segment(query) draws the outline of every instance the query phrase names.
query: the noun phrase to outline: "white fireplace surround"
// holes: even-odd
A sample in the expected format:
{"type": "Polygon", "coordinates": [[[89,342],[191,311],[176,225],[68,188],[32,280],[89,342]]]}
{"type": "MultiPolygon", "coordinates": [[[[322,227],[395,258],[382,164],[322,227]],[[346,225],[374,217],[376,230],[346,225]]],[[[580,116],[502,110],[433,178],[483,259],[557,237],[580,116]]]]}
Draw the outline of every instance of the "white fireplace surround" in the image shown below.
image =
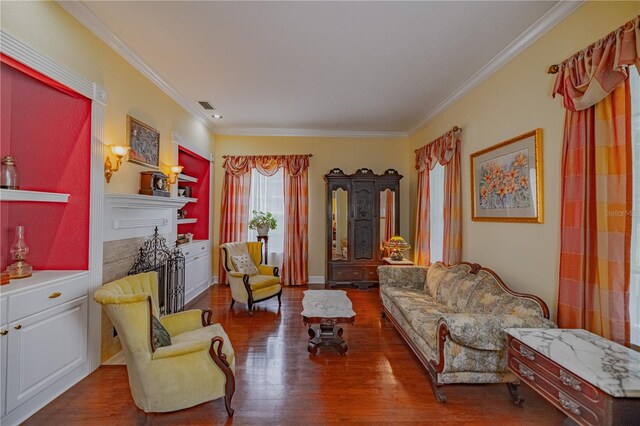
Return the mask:
{"type": "Polygon", "coordinates": [[[105,194],[105,215],[103,223],[103,235],[104,241],[111,241],[139,237],[147,237],[153,233],[156,226],[160,234],[169,234],[175,240],[177,210],[183,207],[187,202],[176,197],[165,197],[131,194],[124,195],[116,194],[105,194]]]}

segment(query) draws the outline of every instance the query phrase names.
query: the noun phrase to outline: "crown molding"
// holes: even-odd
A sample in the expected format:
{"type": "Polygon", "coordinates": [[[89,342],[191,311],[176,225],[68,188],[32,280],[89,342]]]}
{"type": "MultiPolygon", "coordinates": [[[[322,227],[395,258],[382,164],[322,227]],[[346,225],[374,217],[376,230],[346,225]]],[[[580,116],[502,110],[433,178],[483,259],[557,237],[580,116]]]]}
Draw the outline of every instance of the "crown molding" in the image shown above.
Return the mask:
{"type": "Polygon", "coordinates": [[[421,120],[407,131],[410,136],[438,115],[462,98],[473,89],[487,79],[502,67],[566,17],[572,13],[586,1],[584,0],[562,0],[548,11],[528,28],[517,38],[507,46],[477,72],[461,85],[452,93],[433,109],[421,120]]]}
{"type": "Polygon", "coordinates": [[[215,127],[210,121],[207,116],[161,77],[133,50],[123,41],[118,38],[105,23],[96,16],[89,8],[79,1],[58,1],[58,4],[77,20],[102,40],[106,44],[127,61],[135,68],[187,111],[199,119],[214,133],[215,127]]]}
{"type": "Polygon", "coordinates": [[[331,131],[308,129],[265,128],[230,128],[222,129],[215,126],[206,115],[164,80],[129,47],[121,40],[94,14],[80,1],[57,1],[64,9],[96,35],[182,107],[199,119],[215,134],[223,135],[254,136],[340,137],[353,138],[407,138],[479,85],[563,19],[583,4],[585,0],[562,0],[547,12],[519,36],[432,110],[427,113],[425,117],[405,132],[348,131],[331,131]]]}
{"type": "Polygon", "coordinates": [[[278,136],[301,137],[332,137],[355,138],[408,138],[408,133],[404,132],[387,132],[365,131],[348,131],[350,130],[340,131],[305,129],[262,128],[218,128],[214,131],[216,135],[251,136],[278,136]]]}

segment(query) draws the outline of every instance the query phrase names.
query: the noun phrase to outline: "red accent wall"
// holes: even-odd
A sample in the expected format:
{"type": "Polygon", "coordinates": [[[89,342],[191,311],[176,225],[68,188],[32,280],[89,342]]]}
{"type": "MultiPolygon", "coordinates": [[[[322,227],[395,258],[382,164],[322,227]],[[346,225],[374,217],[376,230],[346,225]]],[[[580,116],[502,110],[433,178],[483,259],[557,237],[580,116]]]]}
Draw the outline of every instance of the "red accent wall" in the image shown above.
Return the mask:
{"type": "Polygon", "coordinates": [[[12,155],[15,159],[19,174],[19,189],[66,193],[70,194],[68,203],[3,202],[0,211],[0,266],[3,270],[12,261],[9,250],[13,240],[16,226],[25,225],[25,237],[30,250],[27,260],[37,270],[88,270],[89,242],[91,134],[91,100],[2,54],[0,67],[0,156],[12,155]]]}
{"type": "Polygon", "coordinates": [[[198,218],[197,222],[193,224],[184,224],[178,225],[178,233],[194,233],[194,239],[203,240],[209,238],[209,214],[210,192],[210,164],[209,160],[202,157],[183,147],[179,147],[178,156],[178,164],[184,167],[183,173],[190,176],[199,178],[197,183],[183,182],[179,182],[179,187],[188,186],[192,187],[192,198],[198,198],[198,203],[187,203],[184,209],[187,209],[187,218],[198,218]]]}

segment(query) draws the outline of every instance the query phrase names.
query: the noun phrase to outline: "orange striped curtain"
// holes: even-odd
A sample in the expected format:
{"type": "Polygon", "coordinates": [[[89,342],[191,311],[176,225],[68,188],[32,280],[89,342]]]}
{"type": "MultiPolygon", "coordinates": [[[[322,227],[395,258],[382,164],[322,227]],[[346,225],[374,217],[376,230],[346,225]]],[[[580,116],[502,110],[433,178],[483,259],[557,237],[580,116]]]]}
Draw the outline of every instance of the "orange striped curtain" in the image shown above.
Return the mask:
{"type": "Polygon", "coordinates": [[[418,171],[417,196],[416,232],[414,246],[414,261],[416,265],[426,266],[430,265],[430,227],[429,204],[430,197],[429,174],[429,169],[426,167],[418,171]]]}
{"type": "Polygon", "coordinates": [[[638,72],[627,66],[638,63],[636,40],[640,40],[640,16],[560,65],[554,92],[563,96],[566,110],[564,136],[562,178],[562,210],[558,310],[558,325],[565,328],[583,328],[629,347],[630,340],[629,313],[630,253],[632,194],[632,164],[630,92],[627,72],[638,72]]]}
{"type": "MultiPolygon", "coordinates": [[[[228,242],[241,241],[245,238],[248,221],[248,213],[250,186],[250,173],[246,172],[242,173],[240,172],[244,167],[240,164],[243,160],[235,160],[227,158],[224,162],[232,169],[236,169],[235,173],[224,166],[227,170],[225,173],[222,192],[221,214],[220,227],[219,245],[228,242]]],[[[226,271],[224,270],[222,258],[219,256],[218,283],[227,283],[226,271]]],[[[222,256],[221,249],[220,256],[222,256]]]]}
{"type": "Polygon", "coordinates": [[[448,264],[454,264],[461,261],[462,241],[462,204],[460,175],[461,177],[460,141],[456,139],[456,146],[454,154],[449,162],[445,166],[444,175],[444,208],[443,263],[448,264]]]}
{"type": "Polygon", "coordinates": [[[284,197],[286,217],[285,222],[285,227],[282,281],[283,285],[302,285],[308,283],[308,177],[309,155],[298,155],[296,156],[289,156],[284,166],[284,197]]]}
{"type": "Polygon", "coordinates": [[[387,241],[391,238],[397,233],[399,233],[399,230],[395,230],[395,214],[394,207],[395,209],[394,195],[392,191],[387,189],[383,192],[385,197],[385,218],[384,237],[384,241],[387,241]]]}
{"type": "Polygon", "coordinates": [[[451,130],[434,141],[416,150],[416,162],[415,166],[418,173],[418,184],[416,224],[416,233],[414,247],[414,260],[416,264],[424,266],[430,265],[430,249],[429,173],[437,163],[442,164],[445,170],[444,207],[444,235],[443,262],[447,264],[455,263],[460,261],[462,248],[461,231],[461,207],[460,144],[456,131],[451,130]]]}

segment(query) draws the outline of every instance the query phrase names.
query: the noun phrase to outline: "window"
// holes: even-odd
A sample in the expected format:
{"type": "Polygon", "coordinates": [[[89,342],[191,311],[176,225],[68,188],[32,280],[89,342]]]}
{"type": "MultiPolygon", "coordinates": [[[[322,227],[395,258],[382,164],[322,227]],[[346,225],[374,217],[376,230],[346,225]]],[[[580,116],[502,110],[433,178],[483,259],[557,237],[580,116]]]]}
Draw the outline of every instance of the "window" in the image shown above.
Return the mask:
{"type": "Polygon", "coordinates": [[[638,74],[638,69],[630,68],[630,79],[632,103],[632,152],[633,164],[632,168],[633,174],[633,200],[632,211],[626,214],[631,214],[632,218],[631,252],[630,295],[630,303],[631,343],[636,346],[640,346],[640,78],[638,74]]]}
{"type": "Polygon", "coordinates": [[[430,204],[429,210],[430,218],[430,255],[431,263],[443,260],[444,216],[444,166],[437,164],[430,172],[429,178],[430,204]]]}
{"type": "MultiPolygon", "coordinates": [[[[284,240],[284,191],[283,170],[279,169],[277,173],[272,176],[264,176],[254,169],[251,170],[251,183],[249,205],[249,218],[251,218],[251,212],[255,210],[267,212],[271,212],[277,222],[277,228],[269,231],[268,247],[269,251],[268,258],[268,263],[282,269],[282,259],[284,240]]],[[[247,241],[257,241],[257,234],[256,230],[248,230],[248,237],[247,241]]]]}

